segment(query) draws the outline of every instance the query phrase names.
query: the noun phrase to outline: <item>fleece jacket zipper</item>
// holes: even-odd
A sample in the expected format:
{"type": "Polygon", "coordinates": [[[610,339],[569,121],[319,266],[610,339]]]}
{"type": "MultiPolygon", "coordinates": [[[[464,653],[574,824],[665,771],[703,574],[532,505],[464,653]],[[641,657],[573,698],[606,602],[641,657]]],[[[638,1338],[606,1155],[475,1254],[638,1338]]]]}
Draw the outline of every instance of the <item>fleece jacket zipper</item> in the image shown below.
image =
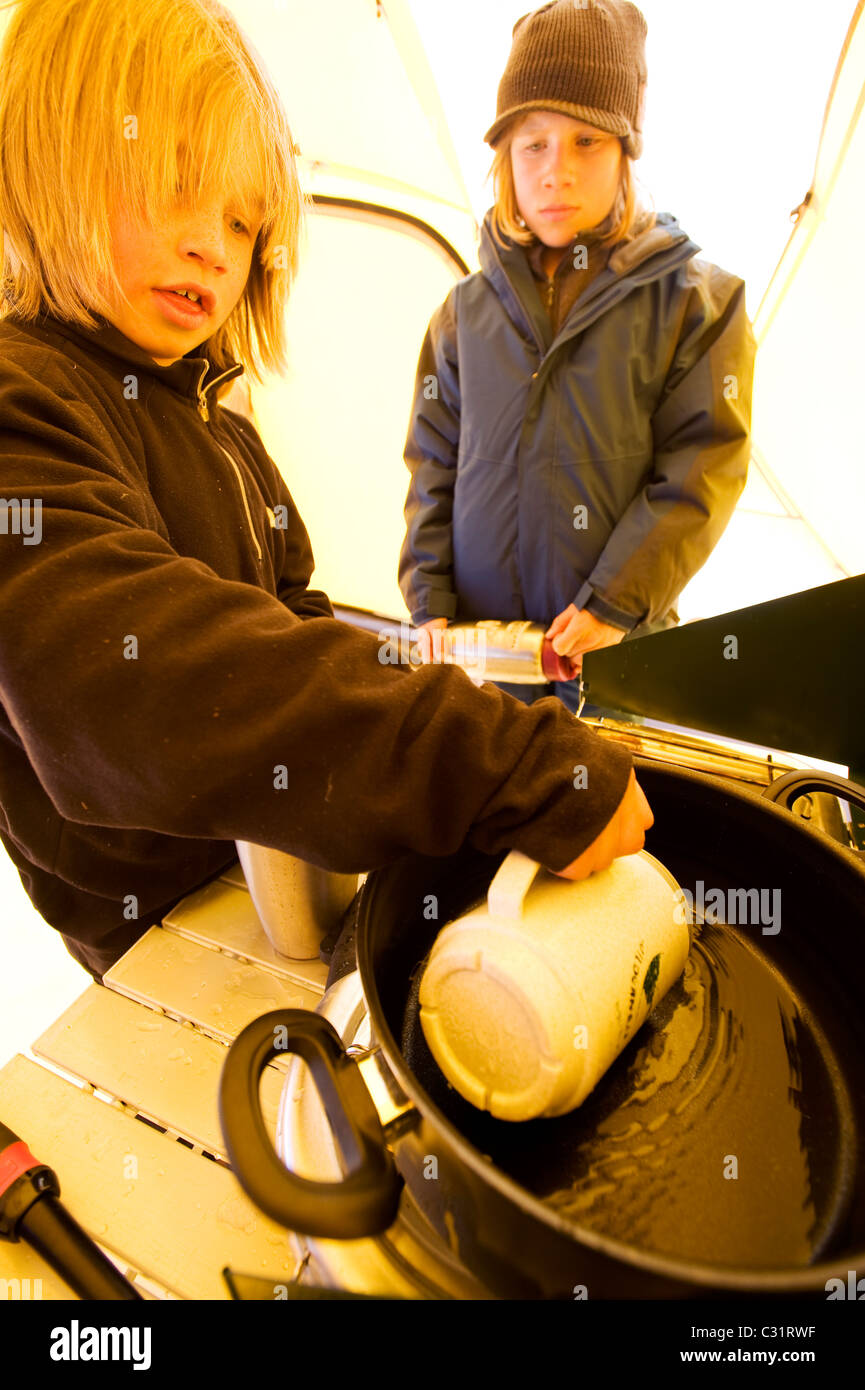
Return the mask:
{"type": "MultiPolygon", "coordinates": [[[[253,524],[246,491],[241,473],[236,461],[220,441],[215,440],[231,464],[237,479],[252,539],[256,549],[259,565],[263,560],[262,551],[253,524]]],[[[210,414],[205,392],[201,391],[201,383],[207,370],[206,366],[202,372],[202,376],[198,384],[198,409],[205,423],[209,422],[210,414]]],[[[222,381],[227,377],[238,375],[236,367],[224,373],[209,384],[207,390],[211,391],[222,381]]]]}

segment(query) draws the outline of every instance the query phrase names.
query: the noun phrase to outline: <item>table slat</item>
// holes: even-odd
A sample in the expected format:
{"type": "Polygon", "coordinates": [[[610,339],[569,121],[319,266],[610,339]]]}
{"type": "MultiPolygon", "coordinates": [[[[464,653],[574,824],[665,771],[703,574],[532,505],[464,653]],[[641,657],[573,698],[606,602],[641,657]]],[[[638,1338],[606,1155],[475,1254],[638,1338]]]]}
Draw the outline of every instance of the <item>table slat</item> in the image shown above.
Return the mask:
{"type": "Polygon", "coordinates": [[[122,1260],[183,1298],[222,1300],[230,1297],[220,1270],[225,1266],[287,1282],[297,1273],[285,1232],[254,1208],[228,1168],[193,1151],[20,1054],[0,1070],[0,1114],[40,1160],[56,1168],[63,1201],[88,1233],[122,1260]]]}
{"type": "Polygon", "coordinates": [[[217,880],[192,893],[166,915],[163,925],[166,929],[191,940],[237,955],[285,979],[302,985],[321,996],[324,991],[329,968],[320,960],[294,961],[278,953],[272,946],[264,930],[245,884],[238,885],[217,880]]]}
{"type": "Polygon", "coordinates": [[[103,976],[105,985],[140,1002],[154,1006],[179,1019],[189,1021],[220,1041],[229,1042],[252,1020],[274,1009],[285,1008],[315,1010],[321,996],[307,987],[272,975],[254,966],[202,946],[159,927],[153,927],[103,976]]]}
{"type": "MultiPolygon", "coordinates": [[[[110,989],[93,984],[33,1043],[33,1052],[126,1103],[140,1113],[222,1158],[227,1157],[218,1114],[218,1086],[226,1055],[226,1045],[110,989]]],[[[279,1102],[285,1071],[267,1067],[261,1081],[262,1111],[269,1134],[275,1135],[279,1102]]]]}

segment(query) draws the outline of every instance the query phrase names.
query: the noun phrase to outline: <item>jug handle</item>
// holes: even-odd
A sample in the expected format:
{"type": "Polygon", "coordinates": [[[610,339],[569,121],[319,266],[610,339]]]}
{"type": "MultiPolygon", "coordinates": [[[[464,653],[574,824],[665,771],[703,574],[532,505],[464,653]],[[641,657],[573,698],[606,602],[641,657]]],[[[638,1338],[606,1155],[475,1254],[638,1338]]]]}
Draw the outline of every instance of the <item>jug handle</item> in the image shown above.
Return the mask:
{"type": "Polygon", "coordinates": [[[503,861],[490,885],[487,896],[488,911],[491,917],[514,921],[521,919],[526,896],[542,865],[517,850],[512,850],[503,861]]]}

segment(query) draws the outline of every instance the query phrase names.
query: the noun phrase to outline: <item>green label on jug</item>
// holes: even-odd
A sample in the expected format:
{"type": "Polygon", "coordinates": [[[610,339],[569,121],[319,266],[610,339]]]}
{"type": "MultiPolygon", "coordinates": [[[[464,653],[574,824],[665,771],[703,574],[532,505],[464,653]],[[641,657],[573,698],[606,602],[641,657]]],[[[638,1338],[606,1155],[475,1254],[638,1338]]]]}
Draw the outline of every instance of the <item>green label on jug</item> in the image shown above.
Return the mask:
{"type": "Polygon", "coordinates": [[[661,954],[656,954],[651,961],[646,972],[643,983],[643,989],[646,996],[648,1005],[651,1009],[652,999],[659,975],[661,954]]]}

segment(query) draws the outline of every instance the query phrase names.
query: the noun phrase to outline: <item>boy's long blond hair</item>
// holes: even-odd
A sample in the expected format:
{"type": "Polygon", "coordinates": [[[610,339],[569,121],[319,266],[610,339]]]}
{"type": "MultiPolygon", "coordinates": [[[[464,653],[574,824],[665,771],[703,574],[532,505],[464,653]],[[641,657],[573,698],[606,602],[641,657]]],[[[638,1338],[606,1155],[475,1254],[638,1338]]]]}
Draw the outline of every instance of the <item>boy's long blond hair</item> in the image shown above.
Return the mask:
{"type": "Polygon", "coordinates": [[[260,199],[263,222],[256,240],[247,285],[234,311],[209,342],[209,352],[220,369],[236,357],[255,379],[286,368],[284,311],[297,268],[304,204],[295,163],[295,149],[284,109],[258,55],[218,0],[17,0],[0,8],[12,10],[0,52],[0,225],[4,234],[0,315],[32,320],[44,312],[92,329],[110,307],[98,287],[111,284],[121,293],[113,262],[109,217],[119,205],[132,216],[139,209],[151,227],[174,205],[179,191],[194,202],[203,189],[223,189],[249,211],[249,197],[260,199]]]}
{"type": "MultiPolygon", "coordinates": [[[[501,245],[504,237],[521,246],[532,246],[538,239],[522,220],[517,202],[510,155],[512,142],[524,118],[517,116],[505,130],[496,144],[494,158],[490,171],[494,192],[494,215],[492,219],[492,234],[501,245]]],[[[632,239],[637,221],[645,215],[647,220],[640,230],[649,230],[656,222],[656,213],[638,198],[633,170],[634,161],[622,150],[619,184],[615,201],[607,219],[608,229],[600,239],[600,245],[607,247],[632,239]]]]}

